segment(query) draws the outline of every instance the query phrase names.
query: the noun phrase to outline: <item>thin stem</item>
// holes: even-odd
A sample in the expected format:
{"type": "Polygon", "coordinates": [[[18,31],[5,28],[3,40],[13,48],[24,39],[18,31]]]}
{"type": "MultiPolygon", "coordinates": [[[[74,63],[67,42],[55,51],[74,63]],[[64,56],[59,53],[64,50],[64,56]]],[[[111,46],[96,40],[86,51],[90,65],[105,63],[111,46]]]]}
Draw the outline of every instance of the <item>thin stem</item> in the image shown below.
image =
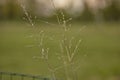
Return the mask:
{"type": "Polygon", "coordinates": [[[60,26],[60,19],[57,13],[57,9],[55,5],[53,0],[50,0],[52,4],[54,9],[55,9],[55,13],[57,20],[57,21],[60,26]]]}
{"type": "Polygon", "coordinates": [[[68,22],[66,22],[64,13],[61,11],[62,19],[63,26],[65,31],[67,31],[67,25],[66,27],[67,23],[68,22]]]}
{"type": "Polygon", "coordinates": [[[71,58],[69,50],[67,46],[65,46],[66,51],[69,63],[71,60],[71,58]]]}
{"type": "Polygon", "coordinates": [[[27,19],[33,28],[34,26],[33,20],[32,20],[30,15],[28,13],[25,6],[19,1],[19,0],[17,1],[21,3],[20,5],[24,12],[25,12],[25,17],[26,15],[27,19]]]}
{"type": "Polygon", "coordinates": [[[82,40],[79,40],[75,47],[75,48],[72,54],[71,55],[71,61],[72,61],[75,55],[80,43],[81,43],[82,40]]]}

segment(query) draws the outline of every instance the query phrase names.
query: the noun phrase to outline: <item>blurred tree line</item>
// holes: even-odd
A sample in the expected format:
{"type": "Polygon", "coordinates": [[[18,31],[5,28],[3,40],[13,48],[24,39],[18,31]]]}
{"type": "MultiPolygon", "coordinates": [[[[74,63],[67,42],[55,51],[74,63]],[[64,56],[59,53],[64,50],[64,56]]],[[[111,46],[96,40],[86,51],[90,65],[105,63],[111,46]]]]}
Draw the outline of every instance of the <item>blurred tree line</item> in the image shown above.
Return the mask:
{"type": "Polygon", "coordinates": [[[10,19],[17,18],[23,15],[23,13],[20,7],[16,1],[17,0],[11,0],[13,1],[7,0],[9,1],[1,1],[0,6],[0,19],[10,19]]]}
{"type": "MultiPolygon", "coordinates": [[[[119,21],[120,19],[120,2],[119,4],[117,0],[112,0],[112,3],[108,6],[103,9],[100,9],[94,13],[89,9],[88,5],[85,5],[85,8],[82,13],[76,15],[78,15],[79,16],[75,17],[76,20],[87,21],[87,20],[89,21],[93,20],[94,22],[94,20],[99,21],[119,21]]],[[[20,18],[25,15],[25,13],[20,5],[20,3],[16,0],[1,0],[0,3],[0,20],[7,19],[16,19],[20,18]]],[[[33,16],[38,16],[38,13],[36,11],[42,12],[43,10],[47,10],[44,6],[38,7],[42,9],[37,9],[36,3],[35,0],[28,0],[27,3],[26,10],[27,8],[28,13],[29,13],[33,16]]],[[[67,15],[71,15],[69,14],[68,14],[64,9],[64,11],[67,15]]],[[[39,16],[42,16],[42,14],[39,14],[39,16]]],[[[43,5],[42,3],[39,5],[43,5]]],[[[43,14],[45,14],[44,12],[43,14]]]]}

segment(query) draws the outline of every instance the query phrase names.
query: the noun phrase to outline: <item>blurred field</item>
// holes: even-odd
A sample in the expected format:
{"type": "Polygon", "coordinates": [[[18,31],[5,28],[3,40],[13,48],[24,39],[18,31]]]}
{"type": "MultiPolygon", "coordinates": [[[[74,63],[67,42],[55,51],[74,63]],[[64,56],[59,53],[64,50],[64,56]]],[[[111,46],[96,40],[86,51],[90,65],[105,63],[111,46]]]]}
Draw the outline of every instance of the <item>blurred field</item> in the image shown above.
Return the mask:
{"type": "MultiPolygon", "coordinates": [[[[46,24],[42,24],[40,23],[36,24],[34,28],[30,26],[28,26],[25,22],[11,21],[2,21],[4,22],[0,22],[0,71],[15,72],[29,74],[40,75],[45,76],[49,76],[49,72],[48,72],[46,64],[41,60],[37,60],[32,57],[37,56],[39,56],[40,52],[38,47],[40,36],[39,31],[43,30],[45,35],[44,42],[44,46],[50,48],[50,54],[49,52],[50,61],[51,65],[55,66],[59,66],[59,60],[56,60],[56,53],[60,52],[59,42],[62,38],[62,35],[63,31],[60,26],[53,26],[46,24]]],[[[91,23],[75,23],[70,29],[67,33],[68,37],[69,38],[73,36],[75,37],[75,40],[82,39],[82,42],[78,51],[78,56],[77,54],[76,59],[79,58],[80,60],[79,65],[80,63],[80,68],[76,73],[76,78],[78,78],[78,80],[120,80],[120,23],[102,23],[98,25],[99,24],[91,23]]],[[[61,80],[64,79],[64,74],[62,74],[64,70],[61,70],[56,73],[59,80],[59,77],[61,80]]]]}

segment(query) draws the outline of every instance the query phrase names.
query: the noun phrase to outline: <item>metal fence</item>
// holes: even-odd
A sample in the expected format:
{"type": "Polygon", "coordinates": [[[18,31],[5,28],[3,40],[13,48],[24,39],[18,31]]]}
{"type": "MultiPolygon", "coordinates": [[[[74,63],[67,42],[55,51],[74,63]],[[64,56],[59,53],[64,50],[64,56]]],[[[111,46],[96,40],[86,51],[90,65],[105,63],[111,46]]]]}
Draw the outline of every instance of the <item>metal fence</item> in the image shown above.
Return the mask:
{"type": "Polygon", "coordinates": [[[51,80],[48,78],[44,78],[40,76],[29,75],[17,73],[5,72],[0,72],[0,80],[51,80]]]}

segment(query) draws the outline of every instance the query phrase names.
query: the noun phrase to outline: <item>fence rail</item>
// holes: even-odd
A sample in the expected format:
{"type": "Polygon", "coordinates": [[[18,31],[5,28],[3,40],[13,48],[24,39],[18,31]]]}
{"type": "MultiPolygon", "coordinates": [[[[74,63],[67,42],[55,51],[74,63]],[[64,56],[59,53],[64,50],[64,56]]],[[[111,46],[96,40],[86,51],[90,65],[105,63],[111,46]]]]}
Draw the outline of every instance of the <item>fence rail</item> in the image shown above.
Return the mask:
{"type": "Polygon", "coordinates": [[[41,77],[41,76],[30,75],[18,73],[6,72],[0,72],[0,80],[49,80],[51,79],[41,77]]]}

